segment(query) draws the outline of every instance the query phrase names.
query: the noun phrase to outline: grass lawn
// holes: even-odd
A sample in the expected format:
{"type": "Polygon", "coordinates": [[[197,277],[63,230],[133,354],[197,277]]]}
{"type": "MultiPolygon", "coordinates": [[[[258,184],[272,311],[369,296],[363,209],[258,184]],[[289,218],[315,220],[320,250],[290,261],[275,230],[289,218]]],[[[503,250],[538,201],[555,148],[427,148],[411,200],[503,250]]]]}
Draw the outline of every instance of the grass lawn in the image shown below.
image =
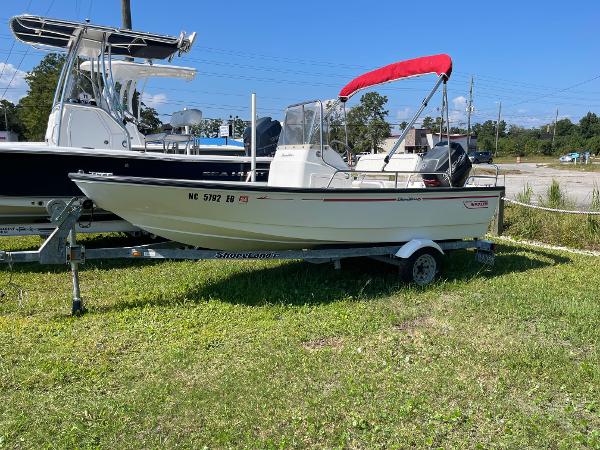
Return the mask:
{"type": "MultiPolygon", "coordinates": [[[[596,251],[600,250],[600,217],[596,216],[561,214],[531,209],[519,206],[507,205],[505,209],[504,224],[504,234],[518,239],[531,240],[556,245],[596,251]]],[[[555,207],[577,210],[576,206],[568,205],[555,207]]]]}
{"type": "Polygon", "coordinates": [[[557,169],[574,171],[593,172],[600,172],[600,163],[596,162],[588,164],[580,164],[566,163],[554,162],[547,165],[548,167],[557,169]]]}
{"type": "MultiPolygon", "coordinates": [[[[589,164],[560,163],[558,156],[531,155],[533,156],[525,156],[521,158],[521,163],[534,163],[545,164],[549,167],[558,169],[584,171],[600,171],[600,162],[598,158],[592,157],[589,164]]],[[[517,161],[515,156],[502,156],[494,158],[494,164],[515,164],[517,161]]]]}
{"type": "MultiPolygon", "coordinates": [[[[530,155],[532,156],[525,156],[521,157],[521,163],[558,163],[558,156],[530,155]]],[[[494,164],[504,164],[508,163],[512,164],[517,162],[516,156],[499,156],[494,158],[494,164]]]]}
{"type": "MultiPolygon", "coordinates": [[[[501,244],[494,270],[483,270],[473,262],[472,252],[458,252],[446,260],[445,278],[424,290],[401,284],[392,268],[372,262],[344,262],[340,273],[328,265],[273,261],[137,262],[111,261],[86,263],[82,272],[82,292],[89,310],[83,317],[70,318],[70,279],[66,266],[21,265],[0,271],[0,287],[7,293],[0,301],[0,447],[32,448],[281,447],[454,447],[567,448],[600,447],[600,277],[597,258],[501,244]],[[27,291],[19,302],[16,285],[27,291]]],[[[37,246],[37,239],[0,239],[0,249],[37,246]]]]}

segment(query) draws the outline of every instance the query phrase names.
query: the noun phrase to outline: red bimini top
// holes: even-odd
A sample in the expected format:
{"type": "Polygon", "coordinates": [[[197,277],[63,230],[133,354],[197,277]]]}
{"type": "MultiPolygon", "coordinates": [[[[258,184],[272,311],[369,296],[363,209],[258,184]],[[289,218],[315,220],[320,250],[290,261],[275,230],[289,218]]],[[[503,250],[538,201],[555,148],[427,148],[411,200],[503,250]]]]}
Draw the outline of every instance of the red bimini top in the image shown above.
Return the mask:
{"type": "Polygon", "coordinates": [[[427,74],[435,73],[439,76],[444,74],[448,80],[452,71],[452,61],[449,55],[443,54],[430,56],[422,57],[390,64],[386,66],[361,75],[350,82],[340,91],[339,96],[340,101],[345,102],[358,91],[373,86],[394,81],[405,78],[427,74]]]}

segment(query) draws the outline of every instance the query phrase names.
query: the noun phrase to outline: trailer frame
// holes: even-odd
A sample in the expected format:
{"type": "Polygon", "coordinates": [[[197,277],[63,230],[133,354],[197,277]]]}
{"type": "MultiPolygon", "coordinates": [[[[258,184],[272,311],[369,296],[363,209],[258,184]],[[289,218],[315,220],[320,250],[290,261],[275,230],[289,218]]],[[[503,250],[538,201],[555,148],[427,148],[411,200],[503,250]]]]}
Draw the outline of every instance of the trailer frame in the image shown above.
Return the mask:
{"type": "MultiPolygon", "coordinates": [[[[52,217],[54,229],[37,251],[0,251],[0,262],[11,265],[17,263],[70,264],[72,279],[72,314],[77,315],[86,311],[80,291],[79,267],[87,260],[120,259],[128,259],[201,260],[219,259],[226,260],[263,260],[267,259],[302,260],[312,263],[333,263],[336,269],[341,269],[341,260],[346,258],[367,257],[398,266],[401,272],[405,274],[416,269],[407,266],[416,254],[429,254],[434,261],[449,251],[464,249],[476,249],[476,260],[487,265],[493,265],[494,259],[495,244],[487,240],[479,239],[444,241],[436,241],[425,239],[415,239],[408,242],[389,245],[360,246],[293,250],[229,251],[190,248],[182,244],[171,241],[126,247],[98,248],[87,249],[77,242],[77,224],[82,212],[89,210],[93,207],[92,201],[84,197],[74,197],[65,205],[64,209],[52,217]]],[[[439,265],[432,269],[439,272],[439,265]]]]}

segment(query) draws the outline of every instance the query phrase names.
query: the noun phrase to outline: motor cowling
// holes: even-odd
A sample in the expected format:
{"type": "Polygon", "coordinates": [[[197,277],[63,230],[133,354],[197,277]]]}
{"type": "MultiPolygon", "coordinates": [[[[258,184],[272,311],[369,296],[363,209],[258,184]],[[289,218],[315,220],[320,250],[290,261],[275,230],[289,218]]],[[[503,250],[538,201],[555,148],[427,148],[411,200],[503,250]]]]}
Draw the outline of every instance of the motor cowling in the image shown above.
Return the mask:
{"type": "Polygon", "coordinates": [[[472,165],[465,150],[459,143],[453,142],[450,143],[450,153],[446,141],[442,141],[436,145],[422,157],[422,160],[417,169],[417,172],[426,173],[422,175],[423,181],[426,187],[449,187],[449,179],[453,187],[463,187],[469,175],[472,165]],[[450,171],[449,159],[451,160],[452,170],[450,171]],[[440,176],[435,174],[440,172],[440,176]]]}
{"type": "MultiPolygon", "coordinates": [[[[258,118],[256,125],[256,150],[257,156],[265,156],[270,157],[274,155],[282,128],[280,122],[269,117],[258,118]]],[[[246,156],[251,156],[251,128],[247,127],[244,131],[243,136],[244,145],[246,156]]]]}

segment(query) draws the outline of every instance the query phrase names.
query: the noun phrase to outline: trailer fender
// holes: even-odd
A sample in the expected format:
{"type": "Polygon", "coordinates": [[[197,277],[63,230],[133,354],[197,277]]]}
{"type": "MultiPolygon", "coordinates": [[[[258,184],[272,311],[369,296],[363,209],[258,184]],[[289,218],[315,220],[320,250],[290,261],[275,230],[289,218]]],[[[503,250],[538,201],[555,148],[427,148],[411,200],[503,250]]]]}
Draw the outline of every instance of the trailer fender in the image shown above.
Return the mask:
{"type": "Polygon", "coordinates": [[[427,239],[413,239],[405,244],[396,252],[395,256],[399,258],[406,259],[410,258],[414,253],[423,248],[433,248],[440,252],[441,255],[444,255],[444,252],[440,246],[435,242],[431,240],[427,239]]]}

